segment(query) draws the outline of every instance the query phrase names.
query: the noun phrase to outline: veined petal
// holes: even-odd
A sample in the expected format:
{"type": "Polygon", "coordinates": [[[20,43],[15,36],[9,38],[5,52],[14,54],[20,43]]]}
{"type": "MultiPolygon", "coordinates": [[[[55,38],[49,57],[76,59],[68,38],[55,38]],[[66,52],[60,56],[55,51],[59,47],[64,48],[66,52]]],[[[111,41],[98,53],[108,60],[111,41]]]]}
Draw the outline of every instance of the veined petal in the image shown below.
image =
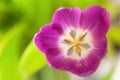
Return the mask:
{"type": "MultiPolygon", "coordinates": [[[[99,63],[99,61],[97,65],[95,64],[96,65],[94,69],[91,68],[91,65],[88,65],[85,59],[83,58],[84,59],[80,59],[80,60],[75,62],[74,66],[72,66],[71,70],[70,68],[70,72],[71,72],[79,76],[86,76],[94,72],[96,69],[99,63]]],[[[92,62],[92,61],[91,60],[91,62],[92,62]]]]}
{"type": "Polygon", "coordinates": [[[104,33],[105,34],[108,30],[110,24],[109,13],[103,8],[99,6],[91,6],[87,8],[86,8],[81,12],[80,21],[80,27],[84,29],[91,30],[95,32],[99,32],[97,31],[104,33]]]}
{"type": "Polygon", "coordinates": [[[101,60],[105,55],[107,49],[107,45],[103,43],[105,45],[101,46],[99,43],[99,48],[92,49],[87,56],[82,59],[81,58],[78,62],[77,60],[74,66],[73,65],[70,71],[75,74],[79,76],[86,76],[94,72],[95,72],[99,65],[101,60]]]}
{"type": "Polygon", "coordinates": [[[85,76],[90,74],[94,72],[95,72],[99,65],[101,60],[105,55],[107,50],[107,46],[106,43],[101,44],[104,46],[100,46],[100,43],[99,45],[101,48],[92,49],[86,57],[84,58],[86,66],[84,66],[86,69],[87,70],[85,74],[85,72],[83,72],[82,76],[85,76]]]}
{"type": "Polygon", "coordinates": [[[61,25],[63,29],[68,27],[72,27],[70,26],[74,27],[78,27],[79,25],[80,13],[82,12],[78,9],[80,8],[75,7],[73,8],[61,8],[57,10],[53,16],[52,20],[53,24],[54,22],[57,23],[61,24],[61,25]]]}
{"type": "Polygon", "coordinates": [[[100,41],[100,39],[92,42],[93,46],[93,49],[89,52],[87,56],[82,59],[81,58],[78,62],[77,60],[75,66],[72,67],[70,71],[75,74],[81,76],[85,76],[90,74],[94,72],[95,72],[99,65],[101,60],[105,55],[107,51],[107,40],[105,36],[104,35],[104,39],[103,37],[100,41]]]}
{"type": "Polygon", "coordinates": [[[61,27],[58,23],[54,23],[52,24],[48,24],[41,28],[39,32],[34,36],[34,41],[36,45],[39,49],[41,51],[44,53],[46,53],[46,51],[50,48],[54,48],[58,47],[58,41],[59,37],[63,32],[62,28],[61,27]]]}
{"type": "Polygon", "coordinates": [[[107,44],[107,40],[105,36],[103,39],[94,41],[92,43],[94,48],[92,49],[97,52],[94,52],[98,54],[97,55],[101,58],[103,58],[105,55],[107,51],[107,46],[108,48],[107,44]]]}
{"type": "Polygon", "coordinates": [[[49,48],[46,53],[46,57],[48,62],[50,66],[60,70],[70,71],[74,66],[76,62],[77,61],[70,59],[72,58],[66,58],[61,51],[57,48],[49,48]]]}
{"type": "Polygon", "coordinates": [[[61,54],[59,53],[61,53],[59,49],[57,48],[49,48],[46,52],[46,57],[49,64],[51,66],[55,68],[62,68],[64,64],[63,65],[64,61],[64,56],[61,54]]]}

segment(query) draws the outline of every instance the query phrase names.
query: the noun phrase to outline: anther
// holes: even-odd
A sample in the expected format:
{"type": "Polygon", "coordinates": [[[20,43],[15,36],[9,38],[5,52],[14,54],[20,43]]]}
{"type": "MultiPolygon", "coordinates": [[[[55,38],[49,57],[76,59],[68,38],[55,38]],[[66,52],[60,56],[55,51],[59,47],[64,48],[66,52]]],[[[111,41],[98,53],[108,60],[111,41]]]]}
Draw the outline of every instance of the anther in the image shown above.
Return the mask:
{"type": "Polygon", "coordinates": [[[73,33],[71,32],[70,31],[70,36],[74,39],[75,38],[73,33]]]}
{"type": "Polygon", "coordinates": [[[82,35],[79,39],[80,41],[84,39],[83,38],[88,34],[86,33],[82,35]]]}
{"type": "Polygon", "coordinates": [[[68,52],[70,52],[74,46],[73,45],[69,47],[68,52]]]}
{"type": "Polygon", "coordinates": [[[81,48],[77,46],[76,49],[76,51],[80,57],[81,55],[81,48]]]}
{"type": "Polygon", "coordinates": [[[68,43],[72,43],[73,42],[68,39],[64,39],[64,41],[68,43]]]}
{"type": "Polygon", "coordinates": [[[89,44],[87,43],[81,43],[78,45],[83,46],[87,46],[89,44]]]}
{"type": "Polygon", "coordinates": [[[76,49],[77,52],[80,53],[81,53],[81,48],[77,46],[76,49]]]}

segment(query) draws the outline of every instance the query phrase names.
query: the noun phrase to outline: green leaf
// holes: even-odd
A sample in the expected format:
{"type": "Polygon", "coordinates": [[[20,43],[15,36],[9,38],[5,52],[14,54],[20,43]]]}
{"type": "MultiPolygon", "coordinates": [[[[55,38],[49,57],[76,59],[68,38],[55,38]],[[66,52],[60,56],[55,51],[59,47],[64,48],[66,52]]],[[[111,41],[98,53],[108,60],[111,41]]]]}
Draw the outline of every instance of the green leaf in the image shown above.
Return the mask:
{"type": "Polygon", "coordinates": [[[40,52],[36,47],[34,43],[32,41],[25,50],[22,57],[21,58],[19,67],[20,77],[24,76],[22,77],[25,79],[26,79],[31,75],[35,73],[37,71],[44,67],[46,63],[46,60],[43,54],[41,53],[40,52]]]}
{"type": "Polygon", "coordinates": [[[115,49],[114,49],[112,40],[110,34],[110,30],[107,35],[108,45],[108,50],[107,54],[110,58],[111,56],[112,61],[114,61],[115,57],[115,49]]]}
{"type": "Polygon", "coordinates": [[[56,6],[62,7],[61,6],[67,7],[65,6],[69,7],[73,7],[76,6],[74,7],[78,6],[82,9],[88,6],[96,4],[102,5],[106,5],[107,3],[106,4],[107,0],[104,0],[104,2],[97,0],[90,0],[86,1],[82,0],[63,0],[55,1],[57,0],[52,0],[51,4],[52,3],[54,4],[53,7],[55,5],[56,6]],[[56,5],[56,3],[57,3],[57,4],[56,5]]]}
{"type": "Polygon", "coordinates": [[[2,38],[4,33],[2,32],[4,31],[0,30],[0,42],[2,38]]]}
{"type": "Polygon", "coordinates": [[[26,25],[25,23],[20,23],[18,24],[12,27],[14,28],[10,29],[7,33],[4,33],[6,34],[1,36],[3,36],[0,43],[0,58],[2,56],[2,52],[7,45],[8,47],[8,44],[10,41],[15,39],[16,37],[17,36],[21,34],[21,31],[22,33],[24,29],[25,31],[26,25]]]}
{"type": "Polygon", "coordinates": [[[25,29],[25,24],[21,23],[19,24],[17,24],[6,33],[4,34],[0,43],[0,80],[18,80],[18,76],[17,72],[18,64],[19,56],[18,58],[19,53],[18,49],[19,49],[20,38],[21,34],[25,29]]]}
{"type": "Polygon", "coordinates": [[[52,68],[47,65],[48,66],[46,66],[41,70],[39,72],[38,71],[36,75],[33,76],[38,79],[35,80],[69,80],[70,79],[68,73],[63,71],[57,70],[52,68]]]}
{"type": "Polygon", "coordinates": [[[109,38],[112,38],[110,39],[119,45],[120,45],[120,37],[119,39],[120,33],[120,27],[118,26],[116,27],[111,27],[109,30],[108,34],[109,38]]]}

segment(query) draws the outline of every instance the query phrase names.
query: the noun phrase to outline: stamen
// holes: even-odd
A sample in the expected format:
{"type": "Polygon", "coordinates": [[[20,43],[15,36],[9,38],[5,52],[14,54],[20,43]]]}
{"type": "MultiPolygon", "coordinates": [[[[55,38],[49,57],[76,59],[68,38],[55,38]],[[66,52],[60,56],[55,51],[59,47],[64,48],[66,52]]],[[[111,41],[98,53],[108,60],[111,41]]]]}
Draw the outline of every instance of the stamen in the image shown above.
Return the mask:
{"type": "Polygon", "coordinates": [[[68,39],[64,39],[64,41],[68,43],[72,43],[73,42],[68,39]]]}
{"type": "Polygon", "coordinates": [[[81,48],[77,46],[76,49],[77,52],[80,53],[81,53],[81,48]]]}
{"type": "Polygon", "coordinates": [[[74,51],[73,47],[72,50],[68,51],[67,50],[67,55],[72,55],[74,51]]]}
{"type": "Polygon", "coordinates": [[[89,44],[87,43],[80,43],[81,46],[87,46],[89,44]]]}
{"type": "Polygon", "coordinates": [[[68,52],[70,52],[74,46],[73,45],[69,47],[68,52]]]}
{"type": "Polygon", "coordinates": [[[77,52],[80,57],[81,55],[81,48],[78,46],[76,46],[76,52],[77,52]]]}
{"type": "Polygon", "coordinates": [[[83,39],[86,35],[88,33],[83,34],[79,39],[80,41],[83,40],[83,39]]]}
{"type": "Polygon", "coordinates": [[[74,39],[75,38],[73,33],[71,32],[70,31],[70,36],[74,39]]]}
{"type": "Polygon", "coordinates": [[[69,32],[70,38],[71,36],[73,40],[65,39],[64,38],[64,42],[67,42],[65,43],[72,45],[68,48],[67,55],[71,55],[74,51],[73,47],[74,49],[75,47],[75,51],[80,57],[81,55],[81,46],[86,48],[90,48],[89,44],[85,42],[80,41],[83,40],[87,34],[87,32],[85,33],[81,36],[79,37],[81,38],[76,38],[76,33],[75,32],[71,30],[71,32],[69,32]]]}

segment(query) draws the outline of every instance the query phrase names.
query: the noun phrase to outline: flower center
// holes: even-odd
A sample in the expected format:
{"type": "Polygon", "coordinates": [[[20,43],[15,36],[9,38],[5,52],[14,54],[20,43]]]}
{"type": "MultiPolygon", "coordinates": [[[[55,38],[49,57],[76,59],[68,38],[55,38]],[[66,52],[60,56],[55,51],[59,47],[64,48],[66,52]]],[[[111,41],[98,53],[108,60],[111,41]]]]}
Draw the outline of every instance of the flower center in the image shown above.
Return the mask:
{"type": "Polygon", "coordinates": [[[74,40],[73,41],[74,46],[77,46],[79,44],[79,40],[76,39],[74,40]]]}
{"type": "Polygon", "coordinates": [[[87,44],[89,43],[83,42],[85,37],[87,34],[88,33],[85,33],[78,38],[76,38],[72,31],[69,33],[70,37],[72,37],[72,40],[66,39],[64,39],[64,42],[69,43],[70,43],[70,45],[67,51],[68,51],[68,54],[71,50],[72,52],[72,49],[76,49],[74,50],[79,54],[77,55],[81,56],[81,46],[84,47],[89,45],[87,44]]]}

